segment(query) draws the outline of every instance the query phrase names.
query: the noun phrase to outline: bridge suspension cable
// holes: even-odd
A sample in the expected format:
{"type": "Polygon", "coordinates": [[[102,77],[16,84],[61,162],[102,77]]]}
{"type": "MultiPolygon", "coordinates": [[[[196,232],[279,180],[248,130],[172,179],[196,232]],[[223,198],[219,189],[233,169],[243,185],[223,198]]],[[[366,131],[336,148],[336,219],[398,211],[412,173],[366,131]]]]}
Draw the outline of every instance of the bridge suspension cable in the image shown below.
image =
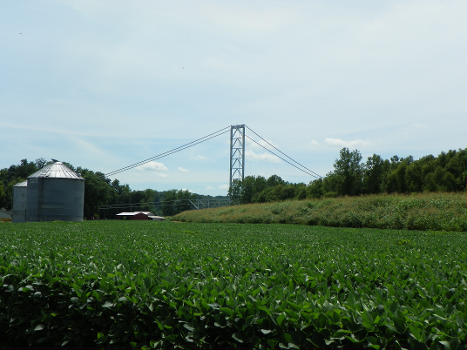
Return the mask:
{"type": "Polygon", "coordinates": [[[294,164],[283,157],[282,157],[268,148],[263,145],[257,141],[253,139],[247,135],[245,135],[246,137],[247,138],[256,144],[275,156],[285,162],[294,167],[300,171],[308,175],[316,178],[320,176],[318,175],[316,175],[294,164]]]}
{"type": "Polygon", "coordinates": [[[247,135],[245,136],[250,140],[258,145],[285,162],[303,172],[313,177],[317,178],[321,178],[321,176],[301,163],[297,161],[283,152],[256,132],[249,127],[247,125],[246,128],[262,140],[268,145],[285,157],[283,157],[277,154],[260,143],[253,139],[247,135]],[[287,159],[283,158],[286,157],[287,159]]]}
{"type": "Polygon", "coordinates": [[[194,146],[214,138],[229,132],[230,130],[230,125],[219,130],[197,139],[185,144],[164,152],[143,160],[126,166],[115,170],[105,174],[105,176],[112,176],[117,174],[134,168],[143,165],[152,161],[160,159],[194,146]]]}
{"type": "MultiPolygon", "coordinates": [[[[112,176],[129,170],[145,164],[168,156],[207,141],[227,133],[231,130],[231,126],[227,126],[223,128],[190,142],[158,154],[135,163],[133,163],[105,174],[105,176],[112,176]]],[[[285,162],[302,172],[314,178],[321,178],[321,176],[301,163],[297,161],[282,151],[249,127],[246,124],[245,127],[265,143],[268,147],[247,135],[245,137],[275,156],[285,162]],[[275,151],[271,150],[270,148],[274,149],[275,151]]]]}

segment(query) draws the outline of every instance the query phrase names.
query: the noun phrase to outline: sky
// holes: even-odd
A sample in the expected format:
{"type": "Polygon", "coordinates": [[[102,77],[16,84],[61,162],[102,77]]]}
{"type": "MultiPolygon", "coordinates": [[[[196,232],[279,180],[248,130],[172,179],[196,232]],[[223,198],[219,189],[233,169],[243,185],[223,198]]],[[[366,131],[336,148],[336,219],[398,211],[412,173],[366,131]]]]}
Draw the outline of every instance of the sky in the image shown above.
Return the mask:
{"type": "MultiPolygon", "coordinates": [[[[106,173],[184,144],[230,125],[245,124],[289,155],[321,175],[330,172],[341,148],[359,149],[364,159],[375,153],[387,158],[393,155],[418,157],[466,147],[467,140],[466,105],[466,9],[464,0],[338,1],[266,1],[46,0],[5,0],[0,13],[0,169],[19,163],[21,159],[55,158],[85,168],[106,173]]],[[[134,189],[185,189],[201,194],[226,195],[229,179],[229,135],[225,134],[197,146],[112,177],[134,189]]],[[[269,154],[253,142],[246,142],[245,175],[280,176],[287,181],[308,183],[312,178],[269,154]]]]}

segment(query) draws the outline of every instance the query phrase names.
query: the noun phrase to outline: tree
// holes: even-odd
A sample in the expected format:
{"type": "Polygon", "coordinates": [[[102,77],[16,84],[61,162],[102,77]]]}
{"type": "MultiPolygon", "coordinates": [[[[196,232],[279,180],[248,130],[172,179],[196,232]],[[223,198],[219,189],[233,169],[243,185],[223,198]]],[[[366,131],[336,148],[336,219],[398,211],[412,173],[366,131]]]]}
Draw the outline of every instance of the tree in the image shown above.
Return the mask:
{"type": "Polygon", "coordinates": [[[270,187],[276,186],[279,185],[285,184],[285,182],[282,178],[277,175],[271,175],[267,180],[267,186],[270,187]]]}
{"type": "Polygon", "coordinates": [[[282,187],[285,185],[279,184],[274,186],[269,187],[264,190],[264,194],[265,202],[271,202],[280,201],[281,199],[281,197],[282,187]]]}
{"type": "MultiPolygon", "coordinates": [[[[263,176],[248,176],[243,179],[245,180],[233,180],[232,186],[229,190],[229,196],[233,204],[243,203],[243,204],[255,202],[262,202],[278,200],[286,194],[280,194],[280,190],[276,191],[273,191],[274,188],[286,185],[286,182],[277,175],[273,175],[266,180],[263,176]]],[[[290,198],[293,198],[294,194],[292,194],[290,198]]],[[[286,193],[290,193],[290,191],[286,193]]]]}
{"type": "Polygon", "coordinates": [[[455,192],[457,188],[456,180],[453,174],[447,171],[446,171],[444,175],[442,180],[443,184],[443,190],[450,192],[455,192]]]}
{"type": "Polygon", "coordinates": [[[407,163],[408,162],[402,161],[394,171],[394,175],[396,180],[397,188],[397,192],[402,193],[407,193],[408,189],[406,177],[407,167],[407,163]]]}
{"type": "Polygon", "coordinates": [[[0,207],[3,207],[7,209],[11,209],[12,205],[13,187],[16,184],[27,179],[27,177],[38,170],[38,168],[35,162],[30,162],[26,159],[22,159],[19,165],[12,165],[8,168],[2,169],[0,171],[0,182],[3,189],[0,194],[0,207]]]}
{"type": "Polygon", "coordinates": [[[252,197],[252,202],[259,202],[258,198],[258,194],[265,190],[268,186],[266,178],[265,178],[262,176],[257,176],[255,179],[254,190],[254,194],[252,197]]]}
{"type": "Polygon", "coordinates": [[[0,182],[0,208],[5,208],[9,207],[8,203],[7,202],[6,192],[4,186],[2,182],[0,182]]]}
{"type": "Polygon", "coordinates": [[[255,194],[256,190],[255,186],[256,180],[254,176],[248,176],[244,178],[244,179],[241,183],[240,203],[251,203],[252,199],[255,194]]]}
{"type": "Polygon", "coordinates": [[[440,166],[437,166],[434,173],[433,172],[434,179],[436,183],[438,186],[438,190],[446,190],[445,185],[443,181],[445,178],[446,173],[447,173],[445,169],[440,166]]]}
{"type": "Polygon", "coordinates": [[[407,190],[410,192],[421,192],[423,189],[423,174],[421,164],[418,162],[414,162],[407,166],[406,172],[407,190]]]}
{"type": "Polygon", "coordinates": [[[434,173],[433,172],[426,174],[426,176],[424,178],[424,190],[426,190],[432,192],[438,191],[439,188],[435,180],[434,173]]]}
{"type": "Polygon", "coordinates": [[[456,191],[462,191],[466,189],[467,177],[467,149],[463,149],[465,150],[453,151],[452,156],[448,162],[447,161],[446,170],[454,176],[456,184],[456,191]]]}
{"type": "Polygon", "coordinates": [[[382,192],[382,187],[384,180],[385,175],[387,171],[384,160],[378,155],[374,154],[370,157],[368,159],[363,170],[363,184],[364,192],[369,194],[382,192]]]}
{"type": "Polygon", "coordinates": [[[285,184],[283,185],[278,185],[280,186],[279,199],[282,200],[293,199],[295,196],[295,186],[292,184],[285,184]]]}
{"type": "Polygon", "coordinates": [[[36,159],[34,163],[35,163],[36,168],[39,169],[43,168],[48,162],[43,158],[38,158],[40,159],[36,159]]]}
{"type": "Polygon", "coordinates": [[[340,176],[342,179],[342,181],[337,189],[338,195],[357,195],[361,193],[362,185],[362,167],[360,163],[362,159],[361,153],[357,150],[351,151],[347,148],[343,148],[340,152],[340,157],[335,161],[334,166],[334,174],[340,176]]]}
{"type": "Polygon", "coordinates": [[[94,172],[90,170],[86,169],[78,168],[77,170],[85,180],[84,210],[84,216],[89,219],[99,216],[99,207],[109,203],[112,198],[112,188],[110,184],[110,179],[106,178],[104,174],[100,172],[94,172]]]}
{"type": "Polygon", "coordinates": [[[175,210],[175,214],[183,211],[192,209],[192,205],[190,202],[191,199],[193,199],[193,194],[186,190],[180,190],[176,192],[175,210]]]}
{"type": "Polygon", "coordinates": [[[307,189],[305,184],[301,183],[296,185],[295,186],[295,198],[299,200],[301,200],[306,199],[307,195],[307,189]]]}
{"type": "Polygon", "coordinates": [[[32,174],[38,170],[34,162],[28,162],[27,159],[22,159],[20,165],[15,167],[15,166],[9,167],[12,168],[16,168],[15,171],[15,176],[20,178],[25,179],[32,174]]]}
{"type": "Polygon", "coordinates": [[[319,179],[312,181],[307,187],[307,197],[312,198],[321,198],[324,194],[323,184],[323,180],[324,179],[320,178],[319,179]]]}
{"type": "Polygon", "coordinates": [[[242,186],[242,181],[237,179],[234,179],[228,191],[228,195],[230,199],[232,204],[239,204],[241,200],[242,186]]]}
{"type": "Polygon", "coordinates": [[[327,174],[327,175],[323,180],[323,193],[324,197],[336,197],[338,194],[339,189],[342,188],[343,178],[341,175],[338,175],[332,172],[327,174]]]}
{"type": "Polygon", "coordinates": [[[167,191],[164,193],[164,197],[162,203],[162,211],[163,215],[170,216],[175,214],[176,210],[175,210],[176,190],[169,190],[171,191],[167,191]]]}

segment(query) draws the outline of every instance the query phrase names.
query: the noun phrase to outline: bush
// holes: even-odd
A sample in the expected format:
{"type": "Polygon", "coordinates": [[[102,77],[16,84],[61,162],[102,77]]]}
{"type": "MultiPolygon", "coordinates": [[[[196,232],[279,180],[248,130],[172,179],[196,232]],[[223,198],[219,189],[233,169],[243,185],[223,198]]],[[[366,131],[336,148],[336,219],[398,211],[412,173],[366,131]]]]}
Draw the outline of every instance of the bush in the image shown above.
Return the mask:
{"type": "Polygon", "coordinates": [[[462,231],[467,231],[467,199],[465,194],[427,194],[412,195],[375,195],[354,197],[327,198],[319,200],[289,201],[264,204],[254,204],[232,207],[232,211],[228,212],[223,208],[184,212],[174,217],[178,220],[209,222],[254,222],[305,223],[316,225],[320,225],[344,227],[368,227],[402,229],[462,231]]]}

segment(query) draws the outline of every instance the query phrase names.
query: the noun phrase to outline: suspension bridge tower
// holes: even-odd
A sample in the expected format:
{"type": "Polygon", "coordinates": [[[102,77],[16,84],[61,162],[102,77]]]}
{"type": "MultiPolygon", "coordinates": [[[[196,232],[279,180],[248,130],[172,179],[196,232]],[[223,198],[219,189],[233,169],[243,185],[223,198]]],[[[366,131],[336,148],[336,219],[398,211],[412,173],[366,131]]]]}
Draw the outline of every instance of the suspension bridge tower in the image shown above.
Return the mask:
{"type": "Polygon", "coordinates": [[[244,180],[245,150],[245,123],[240,125],[231,125],[230,136],[230,189],[232,186],[232,182],[235,180],[244,180]]]}

